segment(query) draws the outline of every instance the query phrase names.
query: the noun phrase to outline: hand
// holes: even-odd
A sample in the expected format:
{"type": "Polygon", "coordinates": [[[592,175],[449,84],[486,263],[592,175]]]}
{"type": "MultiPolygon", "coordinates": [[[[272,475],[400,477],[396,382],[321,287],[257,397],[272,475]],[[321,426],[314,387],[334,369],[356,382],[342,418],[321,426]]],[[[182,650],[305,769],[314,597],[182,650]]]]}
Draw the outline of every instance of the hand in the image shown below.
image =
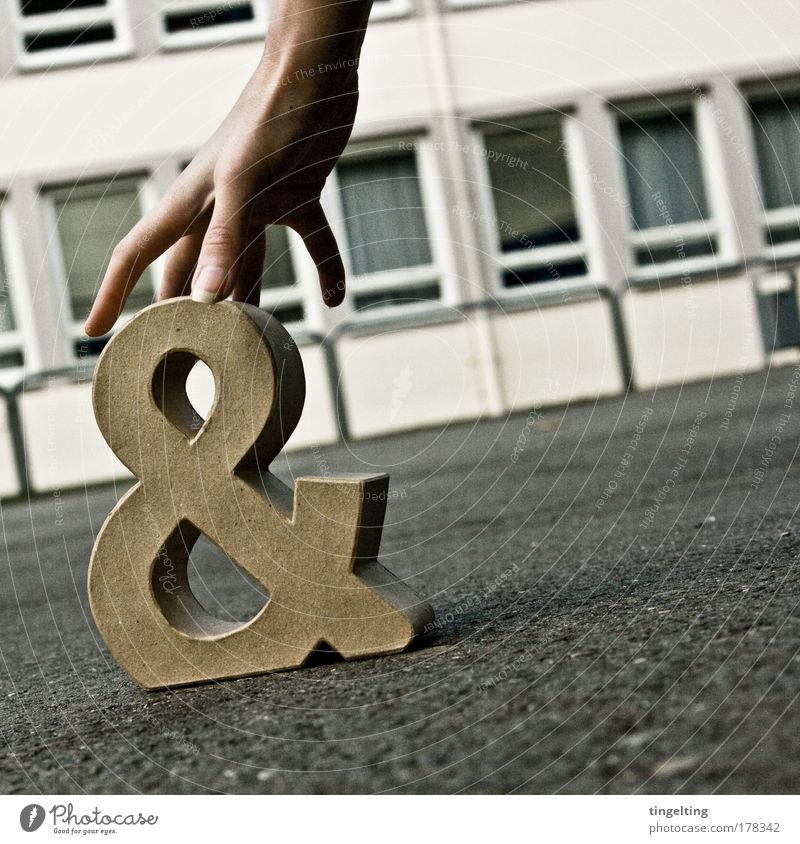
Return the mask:
{"type": "Polygon", "coordinates": [[[323,299],[330,308],[342,303],[345,291],[345,273],[336,241],[320,204],[320,193],[351,133],[359,96],[356,67],[308,79],[285,69],[285,65],[263,61],[230,113],[153,211],[145,216],[116,247],[84,329],[89,336],[99,336],[109,331],[125,306],[125,301],[147,266],[169,249],[159,300],[186,294],[191,286],[193,298],[210,303],[232,294],[234,300],[258,305],[265,252],[265,225],[286,225],[298,232],[317,267],[323,299]]]}

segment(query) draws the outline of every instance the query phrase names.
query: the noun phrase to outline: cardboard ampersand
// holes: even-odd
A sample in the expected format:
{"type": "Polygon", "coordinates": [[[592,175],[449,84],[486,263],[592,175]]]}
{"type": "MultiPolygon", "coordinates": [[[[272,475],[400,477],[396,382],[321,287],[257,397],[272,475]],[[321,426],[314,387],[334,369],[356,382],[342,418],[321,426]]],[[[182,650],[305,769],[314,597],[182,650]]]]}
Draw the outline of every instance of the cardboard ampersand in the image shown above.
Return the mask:
{"type": "Polygon", "coordinates": [[[300,353],[279,322],[256,308],[225,302],[209,306],[179,298],[149,307],[130,321],[110,342],[97,364],[93,392],[96,420],[108,444],[139,480],[110,513],[98,536],[91,559],[88,584],[91,607],[98,627],[116,660],[146,689],[162,688],[300,667],[316,649],[328,644],[346,659],[399,652],[433,619],[432,609],[377,561],[388,487],[386,474],[299,478],[293,492],[267,470],[298,422],[306,393],[300,353]],[[190,551],[202,532],[270,593],[268,602],[250,622],[219,618],[204,608],[191,592],[187,570],[190,551]],[[215,400],[205,422],[197,416],[186,394],[186,377],[198,359],[209,367],[215,378],[215,400]]]}

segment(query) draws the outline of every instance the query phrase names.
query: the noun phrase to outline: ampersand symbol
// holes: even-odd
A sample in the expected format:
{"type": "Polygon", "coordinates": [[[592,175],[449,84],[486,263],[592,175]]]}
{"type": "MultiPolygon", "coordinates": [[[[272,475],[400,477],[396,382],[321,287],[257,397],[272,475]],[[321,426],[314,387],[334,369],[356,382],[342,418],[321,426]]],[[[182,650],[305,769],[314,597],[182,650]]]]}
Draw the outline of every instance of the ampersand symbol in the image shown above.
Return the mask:
{"type": "Polygon", "coordinates": [[[223,302],[208,306],[180,298],[151,306],[132,319],[109,343],[96,366],[93,396],[96,420],[108,444],[139,481],[112,510],[97,538],[89,570],[88,591],[96,624],[116,660],[145,688],[162,688],[300,667],[318,649],[326,644],[348,659],[402,651],[433,619],[432,609],[377,561],[389,483],[386,475],[297,478],[294,493],[268,470],[298,422],[306,393],[301,357],[291,337],[276,320],[253,306],[223,302]],[[270,593],[268,602],[254,618],[244,623],[220,618],[204,608],[191,591],[188,575],[189,553],[202,532],[270,593]],[[205,421],[198,417],[186,394],[186,378],[198,359],[208,365],[215,379],[215,400],[205,421]]]}

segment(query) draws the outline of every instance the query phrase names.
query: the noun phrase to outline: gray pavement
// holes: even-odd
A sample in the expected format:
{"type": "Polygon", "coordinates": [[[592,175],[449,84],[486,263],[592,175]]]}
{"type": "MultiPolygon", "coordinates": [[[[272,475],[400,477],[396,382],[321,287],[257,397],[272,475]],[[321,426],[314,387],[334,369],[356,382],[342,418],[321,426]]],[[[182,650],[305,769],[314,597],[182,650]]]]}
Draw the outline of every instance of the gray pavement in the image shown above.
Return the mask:
{"type": "MultiPolygon", "coordinates": [[[[326,662],[294,672],[174,691],[144,693],[114,664],[93,626],[84,589],[93,537],[123,487],[64,493],[2,506],[0,653],[0,787],[3,792],[606,792],[793,792],[800,783],[798,691],[800,687],[800,618],[798,614],[800,370],[790,368],[599,402],[328,448],[278,461],[279,474],[388,470],[393,478],[381,560],[433,603],[440,623],[411,653],[351,663],[326,662]]],[[[259,595],[206,548],[197,565],[214,598],[232,612],[254,611],[259,595]]]]}

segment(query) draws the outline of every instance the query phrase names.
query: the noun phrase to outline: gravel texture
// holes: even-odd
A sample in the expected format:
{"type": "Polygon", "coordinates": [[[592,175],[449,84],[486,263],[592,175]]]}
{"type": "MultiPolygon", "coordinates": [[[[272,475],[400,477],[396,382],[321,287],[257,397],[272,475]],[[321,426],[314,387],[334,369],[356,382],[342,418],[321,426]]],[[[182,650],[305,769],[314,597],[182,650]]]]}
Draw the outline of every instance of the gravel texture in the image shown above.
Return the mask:
{"type": "MultiPolygon", "coordinates": [[[[330,660],[293,672],[160,693],[143,693],[112,661],[93,625],[86,598],[86,570],[94,535],[124,487],[65,492],[1,507],[0,583],[1,729],[0,785],[3,792],[242,793],[287,792],[767,793],[796,791],[800,780],[798,690],[800,686],[800,617],[798,613],[800,368],[786,369],[589,403],[320,449],[278,460],[280,475],[387,470],[393,477],[381,560],[433,603],[438,623],[408,654],[350,663],[330,660]]],[[[254,612],[260,596],[218,551],[198,550],[198,594],[234,613],[254,612]]]]}

